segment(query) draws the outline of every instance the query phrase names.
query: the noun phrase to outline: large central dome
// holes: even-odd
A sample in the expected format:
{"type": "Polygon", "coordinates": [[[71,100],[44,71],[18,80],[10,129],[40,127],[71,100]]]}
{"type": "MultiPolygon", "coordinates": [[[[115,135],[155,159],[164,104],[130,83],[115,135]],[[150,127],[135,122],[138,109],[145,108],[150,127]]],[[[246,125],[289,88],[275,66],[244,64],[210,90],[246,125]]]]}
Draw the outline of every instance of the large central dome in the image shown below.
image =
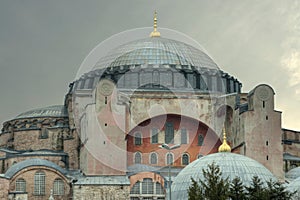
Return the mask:
{"type": "Polygon", "coordinates": [[[77,90],[86,89],[94,89],[100,79],[106,78],[114,81],[119,89],[124,89],[135,90],[139,89],[162,90],[170,90],[191,91],[208,93],[232,93],[241,91],[241,83],[233,77],[219,69],[217,65],[205,51],[189,44],[176,40],[159,37],[150,37],[142,39],[134,40],[116,47],[106,53],[102,54],[95,66],[89,72],[82,75],[80,79],[76,80],[73,89],[77,90]]]}
{"type": "Polygon", "coordinates": [[[147,38],[138,40],[122,45],[111,51],[102,59],[100,59],[95,68],[114,67],[130,65],[130,66],[141,65],[164,65],[193,66],[199,68],[218,69],[217,64],[205,53],[203,51],[192,46],[179,41],[158,37],[151,38],[147,38]]]}

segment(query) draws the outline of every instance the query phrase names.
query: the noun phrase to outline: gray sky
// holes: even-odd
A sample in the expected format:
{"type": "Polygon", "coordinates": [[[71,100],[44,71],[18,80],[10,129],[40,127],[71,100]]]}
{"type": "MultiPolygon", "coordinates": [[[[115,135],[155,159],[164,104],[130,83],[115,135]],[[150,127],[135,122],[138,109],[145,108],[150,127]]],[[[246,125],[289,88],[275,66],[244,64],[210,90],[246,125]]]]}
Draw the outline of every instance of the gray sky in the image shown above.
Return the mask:
{"type": "Polygon", "coordinates": [[[270,84],[276,92],[275,101],[277,110],[283,111],[282,122],[284,128],[300,130],[300,0],[241,0],[192,0],[188,1],[176,0],[152,1],[141,0],[99,1],[54,0],[45,1],[35,0],[17,1],[1,0],[0,5],[0,123],[30,109],[63,103],[64,96],[68,90],[68,85],[75,77],[77,71],[86,55],[99,43],[112,35],[125,30],[142,27],[152,26],[153,14],[154,10],[158,11],[159,26],[176,30],[185,33],[200,43],[210,54],[223,70],[238,78],[243,84],[243,91],[247,92],[260,83],[270,84]]]}

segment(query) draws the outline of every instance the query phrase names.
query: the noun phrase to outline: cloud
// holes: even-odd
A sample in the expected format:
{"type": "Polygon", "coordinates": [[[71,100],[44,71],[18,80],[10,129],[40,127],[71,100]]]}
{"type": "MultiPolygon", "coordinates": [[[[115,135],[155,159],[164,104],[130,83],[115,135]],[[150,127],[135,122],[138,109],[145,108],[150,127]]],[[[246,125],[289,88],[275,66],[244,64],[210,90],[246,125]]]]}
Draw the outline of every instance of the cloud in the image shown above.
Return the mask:
{"type": "MultiPolygon", "coordinates": [[[[282,59],[281,62],[282,67],[285,69],[290,77],[289,82],[289,86],[296,86],[300,84],[300,51],[294,50],[290,50],[290,52],[285,54],[282,59]]],[[[297,88],[296,91],[300,92],[300,88],[297,88]]]]}

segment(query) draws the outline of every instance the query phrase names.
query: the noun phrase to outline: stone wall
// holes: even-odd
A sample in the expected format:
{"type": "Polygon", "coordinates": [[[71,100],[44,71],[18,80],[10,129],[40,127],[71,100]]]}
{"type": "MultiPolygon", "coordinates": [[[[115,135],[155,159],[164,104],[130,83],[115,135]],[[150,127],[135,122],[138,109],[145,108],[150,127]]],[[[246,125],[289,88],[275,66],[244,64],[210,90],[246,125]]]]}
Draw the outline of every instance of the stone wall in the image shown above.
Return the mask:
{"type": "Polygon", "coordinates": [[[9,184],[9,180],[5,178],[1,177],[0,178],[0,198],[1,200],[8,199],[9,184]]]}
{"type": "Polygon", "coordinates": [[[109,186],[109,185],[104,186],[100,185],[81,185],[79,186],[77,185],[73,187],[73,199],[76,200],[126,200],[130,199],[129,196],[130,190],[130,186],[125,186],[113,185],[109,186]]]}

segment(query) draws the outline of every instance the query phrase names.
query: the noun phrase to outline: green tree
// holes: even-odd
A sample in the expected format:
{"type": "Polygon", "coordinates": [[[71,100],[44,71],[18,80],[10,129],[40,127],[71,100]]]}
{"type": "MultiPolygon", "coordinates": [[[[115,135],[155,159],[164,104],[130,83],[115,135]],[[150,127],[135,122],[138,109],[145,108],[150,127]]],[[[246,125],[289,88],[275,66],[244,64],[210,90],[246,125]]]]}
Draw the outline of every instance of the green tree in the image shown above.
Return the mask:
{"type": "Polygon", "coordinates": [[[219,166],[214,163],[208,165],[208,169],[203,169],[202,171],[204,178],[203,180],[199,180],[198,184],[193,178],[192,180],[192,184],[189,188],[188,190],[189,200],[199,200],[203,199],[216,200],[227,200],[229,197],[229,183],[228,178],[224,179],[223,177],[222,179],[222,173],[219,167],[219,166]]]}
{"type": "Polygon", "coordinates": [[[204,198],[202,194],[202,190],[197,182],[198,181],[195,181],[192,177],[191,179],[192,183],[188,190],[188,199],[191,200],[204,200],[204,198]]]}
{"type": "Polygon", "coordinates": [[[263,187],[263,182],[256,176],[255,175],[252,179],[251,185],[249,187],[245,187],[246,189],[247,199],[252,200],[267,200],[266,190],[264,186],[263,187]]]}
{"type": "Polygon", "coordinates": [[[274,200],[289,200],[294,196],[295,192],[293,193],[286,190],[286,188],[281,182],[277,181],[269,180],[271,181],[267,181],[266,196],[267,199],[274,200]]]}
{"type": "Polygon", "coordinates": [[[235,178],[231,181],[229,191],[229,195],[230,199],[235,200],[246,200],[246,197],[245,188],[240,178],[238,177],[235,178]]]}

